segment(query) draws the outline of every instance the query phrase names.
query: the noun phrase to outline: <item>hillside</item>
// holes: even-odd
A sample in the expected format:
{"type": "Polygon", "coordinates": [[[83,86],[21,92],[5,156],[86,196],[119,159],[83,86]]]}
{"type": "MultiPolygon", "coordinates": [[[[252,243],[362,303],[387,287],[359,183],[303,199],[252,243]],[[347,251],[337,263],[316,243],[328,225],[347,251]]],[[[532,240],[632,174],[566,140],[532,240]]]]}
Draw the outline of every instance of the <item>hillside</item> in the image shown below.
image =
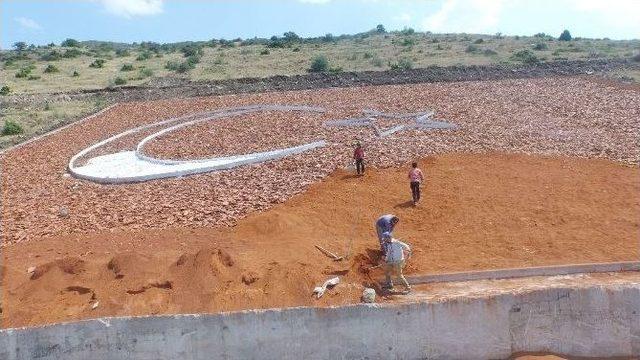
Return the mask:
{"type": "Polygon", "coordinates": [[[499,35],[442,34],[418,33],[409,29],[399,32],[386,33],[370,32],[350,36],[303,39],[292,33],[270,39],[227,40],[170,44],[147,43],[128,45],[115,43],[66,41],[63,45],[75,45],[71,47],[52,46],[2,53],[3,66],[0,72],[3,82],[14,94],[59,92],[86,89],[98,89],[110,86],[142,84],[159,77],[174,76],[196,81],[303,74],[309,72],[314,58],[323,57],[327,59],[326,65],[321,65],[315,70],[332,72],[422,68],[433,66],[537,63],[543,61],[614,58],[631,58],[640,48],[640,40],[618,41],[603,39],[576,39],[569,41],[560,41],[553,37],[541,34],[531,37],[504,37],[499,35]]]}
{"type": "MultiPolygon", "coordinates": [[[[415,32],[411,29],[390,32],[379,29],[353,35],[301,38],[291,32],[268,39],[216,39],[208,41],[161,44],[148,42],[129,44],[95,41],[66,40],[61,44],[36,47],[17,42],[14,50],[0,52],[1,70],[0,148],[4,148],[73,121],[101,109],[114,100],[102,93],[72,97],[60,94],[126,88],[132,86],[148,86],[152,93],[159,85],[281,76],[303,75],[311,72],[337,74],[345,72],[382,71],[405,71],[411,69],[435,69],[448,66],[533,66],[546,63],[552,64],[580,60],[626,60],[638,58],[640,40],[618,41],[606,39],[589,39],[575,38],[566,42],[542,33],[532,36],[514,36],[467,34],[437,34],[415,32]]],[[[636,66],[610,69],[602,73],[609,77],[630,82],[640,82],[640,69],[636,66]]]]}

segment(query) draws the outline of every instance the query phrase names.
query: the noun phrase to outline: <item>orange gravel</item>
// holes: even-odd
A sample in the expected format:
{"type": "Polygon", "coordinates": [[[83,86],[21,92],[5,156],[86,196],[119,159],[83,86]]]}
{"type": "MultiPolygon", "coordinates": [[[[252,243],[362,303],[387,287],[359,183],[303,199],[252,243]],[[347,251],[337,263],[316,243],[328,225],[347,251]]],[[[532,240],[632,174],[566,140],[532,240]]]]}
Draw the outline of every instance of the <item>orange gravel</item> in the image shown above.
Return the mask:
{"type": "Polygon", "coordinates": [[[447,154],[423,159],[420,164],[427,176],[422,204],[415,208],[410,205],[405,167],[371,170],[362,178],[342,169],[310,187],[308,191],[264,212],[254,213],[229,228],[186,228],[105,230],[49,236],[7,246],[3,250],[2,327],[14,327],[105,316],[204,312],[302,305],[326,306],[358,302],[363,286],[382,276],[379,269],[368,275],[363,269],[375,263],[378,255],[373,223],[378,215],[393,211],[401,220],[394,234],[414,247],[415,252],[407,268],[407,274],[588,262],[635,260],[639,257],[640,193],[640,172],[638,168],[625,166],[608,161],[489,153],[484,155],[447,154]],[[342,277],[342,283],[318,300],[311,298],[312,288],[335,274],[342,277]],[[348,261],[334,262],[314,249],[316,243],[341,255],[351,253],[348,261]],[[31,275],[27,274],[28,267],[36,267],[31,275]]]}

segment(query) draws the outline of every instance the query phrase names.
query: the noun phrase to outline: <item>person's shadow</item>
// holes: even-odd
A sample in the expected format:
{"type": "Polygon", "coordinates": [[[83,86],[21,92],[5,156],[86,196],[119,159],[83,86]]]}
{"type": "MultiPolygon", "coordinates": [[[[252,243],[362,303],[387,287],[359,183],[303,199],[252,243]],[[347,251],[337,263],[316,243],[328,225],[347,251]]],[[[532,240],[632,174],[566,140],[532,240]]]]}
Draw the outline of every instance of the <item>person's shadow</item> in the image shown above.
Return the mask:
{"type": "Polygon", "coordinates": [[[394,208],[409,208],[413,207],[413,201],[410,200],[402,203],[400,203],[395,205],[394,208]]]}

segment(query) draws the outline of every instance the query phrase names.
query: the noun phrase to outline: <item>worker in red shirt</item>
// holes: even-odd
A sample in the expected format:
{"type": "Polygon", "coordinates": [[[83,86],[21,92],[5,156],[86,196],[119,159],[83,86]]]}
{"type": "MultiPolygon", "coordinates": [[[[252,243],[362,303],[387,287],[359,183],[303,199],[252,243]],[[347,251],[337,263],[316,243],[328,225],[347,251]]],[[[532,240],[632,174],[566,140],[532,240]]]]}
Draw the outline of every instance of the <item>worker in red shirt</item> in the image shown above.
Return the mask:
{"type": "Polygon", "coordinates": [[[417,161],[412,163],[412,168],[409,172],[408,177],[410,181],[410,186],[412,194],[413,204],[415,206],[417,205],[420,199],[420,185],[423,180],[424,182],[424,176],[422,172],[418,167],[417,161]]]}
{"type": "Polygon", "coordinates": [[[358,175],[364,175],[365,168],[364,161],[364,151],[360,143],[361,142],[357,142],[353,157],[355,161],[356,169],[358,175]]]}

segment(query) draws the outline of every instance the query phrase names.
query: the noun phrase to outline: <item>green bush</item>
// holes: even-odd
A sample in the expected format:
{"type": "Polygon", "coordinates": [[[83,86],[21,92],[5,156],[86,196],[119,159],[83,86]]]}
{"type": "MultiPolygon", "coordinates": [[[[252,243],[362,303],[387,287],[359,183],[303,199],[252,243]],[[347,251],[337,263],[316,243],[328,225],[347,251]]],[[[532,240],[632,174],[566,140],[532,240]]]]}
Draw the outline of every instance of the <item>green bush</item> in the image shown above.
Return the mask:
{"type": "Polygon", "coordinates": [[[415,31],[414,29],[409,27],[405,27],[400,32],[401,35],[411,35],[415,33],[415,31]]]}
{"type": "Polygon", "coordinates": [[[103,59],[95,59],[89,66],[89,67],[94,68],[103,68],[104,64],[106,61],[103,59]]]}
{"type": "Polygon", "coordinates": [[[308,71],[311,72],[325,72],[327,71],[329,67],[329,63],[325,55],[318,55],[313,58],[311,62],[311,65],[308,71]]]}
{"type": "Polygon", "coordinates": [[[44,73],[55,73],[59,72],[59,69],[55,66],[51,64],[50,64],[44,69],[44,73]]]}
{"type": "Polygon", "coordinates": [[[497,52],[495,50],[489,49],[485,49],[483,52],[484,55],[486,56],[490,56],[497,55],[497,52]]]}
{"type": "Polygon", "coordinates": [[[72,77],[78,77],[81,75],[77,72],[79,71],[74,71],[72,75],[72,77]]]}
{"type": "Polygon", "coordinates": [[[142,79],[153,76],[153,74],[154,74],[152,70],[147,68],[142,68],[141,70],[140,68],[138,79],[142,79]]]}
{"type": "Polygon", "coordinates": [[[539,51],[546,50],[548,49],[548,45],[546,43],[542,43],[536,43],[533,47],[533,49],[539,51]]]}
{"type": "Polygon", "coordinates": [[[479,38],[475,40],[474,43],[475,44],[480,44],[484,43],[484,40],[481,38],[479,38]]]}
{"type": "Polygon", "coordinates": [[[202,56],[204,53],[202,48],[194,45],[188,45],[183,47],[182,47],[181,51],[183,54],[185,58],[187,58],[195,56],[202,56]]]}
{"type": "Polygon", "coordinates": [[[264,50],[261,50],[259,54],[262,55],[269,55],[270,53],[271,52],[267,49],[262,49],[264,50]]]}
{"type": "Polygon", "coordinates": [[[27,47],[28,46],[26,42],[21,41],[19,42],[15,42],[13,45],[13,46],[16,50],[16,51],[20,52],[24,51],[27,47]]]}
{"type": "Polygon", "coordinates": [[[176,71],[179,73],[185,73],[195,68],[195,65],[192,64],[187,61],[183,61],[185,62],[180,63],[177,68],[176,71]]]}
{"type": "Polygon", "coordinates": [[[561,34],[558,39],[558,40],[563,41],[571,41],[572,39],[572,37],[569,31],[565,29],[561,34]]]}
{"type": "Polygon", "coordinates": [[[170,61],[165,66],[166,69],[180,73],[185,73],[194,68],[195,68],[195,64],[193,64],[187,61],[179,62],[181,63],[170,61]]]}
{"type": "MultiPolygon", "coordinates": [[[[193,56],[189,56],[186,60],[187,63],[189,64],[193,67],[200,62],[200,56],[196,55],[191,55],[193,56]]],[[[223,59],[219,58],[215,61],[219,61],[220,65],[222,62],[222,60],[223,59]]]]}
{"type": "Polygon", "coordinates": [[[134,66],[131,64],[123,64],[122,68],[121,66],[121,71],[132,71],[134,70],[134,66]]]}
{"type": "Polygon", "coordinates": [[[519,61],[525,64],[536,64],[540,62],[540,61],[531,50],[525,49],[526,50],[521,50],[513,54],[511,58],[514,60],[519,61]]]}
{"type": "Polygon", "coordinates": [[[118,57],[125,57],[130,56],[130,54],[129,50],[125,49],[118,49],[115,51],[115,55],[118,57]]]}
{"type": "Polygon", "coordinates": [[[481,49],[474,45],[468,45],[465,50],[466,53],[476,53],[480,51],[480,50],[481,49]]]}
{"type": "Polygon", "coordinates": [[[150,59],[152,57],[152,53],[148,51],[144,51],[140,53],[136,59],[138,61],[142,61],[150,59]]]}
{"type": "Polygon", "coordinates": [[[407,47],[411,47],[415,45],[416,44],[416,40],[412,38],[405,38],[401,41],[401,45],[407,47]]]}
{"type": "Polygon", "coordinates": [[[172,71],[176,71],[179,65],[179,63],[174,61],[168,61],[165,65],[165,69],[172,71]]]}
{"type": "Polygon", "coordinates": [[[61,44],[62,47],[80,47],[80,43],[77,40],[68,38],[70,39],[68,39],[64,40],[61,44]]]}
{"type": "Polygon", "coordinates": [[[385,28],[382,24],[378,24],[376,27],[375,31],[378,33],[386,33],[386,29],[385,28]]]}
{"type": "Polygon", "coordinates": [[[0,88],[0,95],[8,95],[11,91],[9,87],[10,86],[5,85],[0,88]]]}
{"type": "Polygon", "coordinates": [[[365,52],[363,56],[365,58],[363,59],[368,59],[373,58],[373,54],[369,52],[365,52]]]}
{"type": "Polygon", "coordinates": [[[300,47],[296,47],[291,50],[294,52],[299,52],[300,51],[300,47]]]}
{"type": "Polygon", "coordinates": [[[335,37],[330,33],[328,33],[321,37],[321,41],[327,43],[335,41],[335,37]]]}
{"type": "Polygon", "coordinates": [[[125,79],[121,77],[116,77],[114,81],[115,85],[123,85],[127,83],[126,79],[125,79]]]}
{"type": "Polygon", "coordinates": [[[27,79],[28,80],[39,80],[41,77],[42,76],[34,75],[29,75],[27,79]]]}
{"type": "Polygon", "coordinates": [[[61,59],[62,58],[62,54],[59,52],[55,50],[53,50],[49,52],[44,54],[40,57],[40,60],[45,61],[56,61],[61,59]]]}
{"type": "Polygon", "coordinates": [[[4,136],[15,135],[21,134],[23,131],[22,127],[17,123],[11,120],[6,120],[2,129],[2,130],[1,134],[4,136]]]}
{"type": "Polygon", "coordinates": [[[28,66],[20,69],[15,75],[16,78],[26,78],[32,73],[30,72],[34,69],[30,66],[28,66]]]}
{"type": "Polygon", "coordinates": [[[633,57],[632,55],[632,60],[637,61],[635,62],[640,62],[640,52],[638,53],[636,53],[633,57]]]}
{"type": "Polygon", "coordinates": [[[389,65],[392,70],[408,70],[413,68],[413,63],[411,59],[406,58],[402,58],[396,63],[390,63],[389,65]]]}
{"type": "Polygon", "coordinates": [[[64,54],[62,56],[65,58],[74,58],[78,57],[83,54],[82,53],[79,49],[73,48],[75,49],[70,49],[66,50],[64,54]]]}
{"type": "Polygon", "coordinates": [[[332,73],[340,73],[344,71],[342,67],[331,67],[330,69],[329,67],[329,72],[332,73]]]}

